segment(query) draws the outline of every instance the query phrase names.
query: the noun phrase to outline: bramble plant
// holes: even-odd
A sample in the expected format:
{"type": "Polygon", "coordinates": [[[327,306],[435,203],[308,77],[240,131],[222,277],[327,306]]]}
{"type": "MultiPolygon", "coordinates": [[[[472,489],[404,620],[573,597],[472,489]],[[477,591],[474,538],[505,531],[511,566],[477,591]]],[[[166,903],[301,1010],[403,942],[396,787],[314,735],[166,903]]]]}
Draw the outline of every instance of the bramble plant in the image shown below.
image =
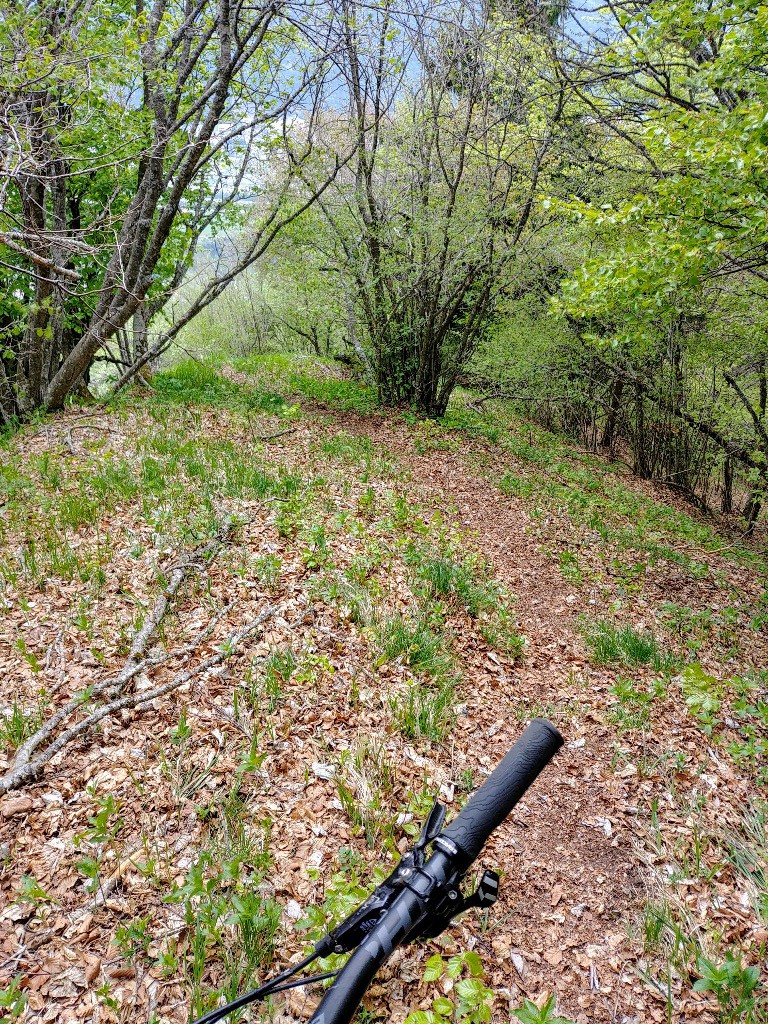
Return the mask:
{"type": "Polygon", "coordinates": [[[434,982],[449,979],[455,983],[448,991],[455,991],[457,999],[450,998],[446,995],[436,997],[433,1001],[431,1010],[412,1012],[406,1019],[405,1024],[442,1024],[453,1021],[463,1024],[485,1024],[490,1021],[494,994],[483,982],[484,970],[480,957],[474,951],[465,951],[447,959],[437,953],[428,959],[423,976],[424,982],[434,982]]]}
{"type": "Polygon", "coordinates": [[[531,1000],[525,999],[521,1007],[512,1012],[522,1024],[574,1024],[570,1020],[556,1014],[556,997],[552,993],[540,1007],[531,1000]]]}

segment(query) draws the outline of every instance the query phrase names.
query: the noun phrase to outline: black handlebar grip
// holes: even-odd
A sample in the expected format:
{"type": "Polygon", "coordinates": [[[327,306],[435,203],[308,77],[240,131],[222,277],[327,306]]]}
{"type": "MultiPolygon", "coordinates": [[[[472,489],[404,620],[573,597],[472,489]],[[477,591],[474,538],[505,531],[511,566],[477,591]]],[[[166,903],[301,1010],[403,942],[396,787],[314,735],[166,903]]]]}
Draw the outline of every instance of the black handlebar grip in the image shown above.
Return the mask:
{"type": "Polygon", "coordinates": [[[474,793],[455,819],[443,831],[442,836],[456,845],[467,859],[467,865],[476,859],[490,835],[503,821],[563,744],[563,737],[550,722],[538,718],[533,720],[481,787],[474,793]]]}

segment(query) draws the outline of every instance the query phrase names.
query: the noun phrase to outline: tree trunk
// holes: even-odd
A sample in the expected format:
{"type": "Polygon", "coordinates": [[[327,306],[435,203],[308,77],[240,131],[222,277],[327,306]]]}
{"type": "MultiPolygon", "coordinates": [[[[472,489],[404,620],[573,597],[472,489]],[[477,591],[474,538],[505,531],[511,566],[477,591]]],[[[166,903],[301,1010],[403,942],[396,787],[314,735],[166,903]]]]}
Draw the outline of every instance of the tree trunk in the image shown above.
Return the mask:
{"type": "Polygon", "coordinates": [[[608,414],[600,442],[600,446],[605,449],[612,450],[615,438],[617,421],[621,405],[621,401],[625,383],[624,378],[617,374],[613,379],[610,392],[608,414]]]}
{"type": "Polygon", "coordinates": [[[642,478],[647,478],[649,474],[648,451],[647,452],[648,442],[646,425],[644,400],[641,386],[636,381],[635,392],[636,422],[635,429],[635,472],[642,478]]]}
{"type": "Polygon", "coordinates": [[[760,513],[765,485],[764,481],[752,488],[743,512],[743,516],[745,527],[745,535],[750,536],[753,534],[756,522],[760,513]]]}
{"type": "Polygon", "coordinates": [[[723,470],[723,492],[721,505],[721,509],[724,514],[731,514],[733,510],[733,463],[731,457],[727,456],[724,463],[723,470]]]}

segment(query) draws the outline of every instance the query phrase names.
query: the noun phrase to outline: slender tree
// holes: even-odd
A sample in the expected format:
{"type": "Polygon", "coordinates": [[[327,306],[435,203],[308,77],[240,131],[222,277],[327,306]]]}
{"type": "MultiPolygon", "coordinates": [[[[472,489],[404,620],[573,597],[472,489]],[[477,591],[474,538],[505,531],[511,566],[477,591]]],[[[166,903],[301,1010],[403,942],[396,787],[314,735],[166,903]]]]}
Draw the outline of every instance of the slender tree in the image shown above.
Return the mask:
{"type": "Polygon", "coordinates": [[[495,19],[472,5],[451,7],[451,22],[439,18],[439,9],[412,10],[400,21],[389,3],[364,11],[343,0],[336,7],[334,56],[338,91],[344,97],[345,120],[324,131],[322,142],[332,158],[352,140],[355,148],[351,164],[319,202],[334,244],[326,244],[343,289],[351,295],[355,336],[358,332],[383,403],[411,403],[428,416],[442,415],[462,372],[488,326],[500,295],[511,286],[525,257],[551,219],[538,203],[567,102],[564,88],[547,56],[547,40],[495,19]]]}
{"type": "MultiPolygon", "coordinates": [[[[249,5],[239,0],[137,0],[135,6],[111,0],[82,0],[37,4],[13,0],[0,18],[0,53],[5,71],[0,96],[0,310],[0,417],[7,422],[40,406],[55,410],[87,376],[95,356],[123,331],[131,343],[123,354],[147,360],[146,327],[184,278],[201,235],[213,228],[253,179],[255,159],[283,132],[290,110],[305,101],[322,65],[316,39],[308,43],[300,31],[306,8],[273,0],[249,5]]],[[[241,265],[259,256],[297,207],[261,209],[260,226],[251,232],[241,265]]],[[[236,276],[237,266],[228,266],[222,283],[208,282],[196,310],[236,276]]],[[[297,163],[308,155],[292,153],[297,163]]]]}

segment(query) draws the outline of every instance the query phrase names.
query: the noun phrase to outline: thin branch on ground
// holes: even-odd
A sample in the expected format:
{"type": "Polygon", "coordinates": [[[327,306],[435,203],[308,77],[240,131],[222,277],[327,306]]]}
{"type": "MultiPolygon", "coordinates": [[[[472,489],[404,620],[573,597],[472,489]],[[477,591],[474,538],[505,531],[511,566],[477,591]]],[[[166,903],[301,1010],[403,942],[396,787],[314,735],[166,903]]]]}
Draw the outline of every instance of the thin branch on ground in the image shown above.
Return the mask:
{"type": "Polygon", "coordinates": [[[295,432],[297,428],[295,427],[290,427],[265,436],[259,436],[259,440],[263,442],[269,442],[284,436],[295,432]]]}
{"type": "Polygon", "coordinates": [[[107,677],[66,703],[19,747],[12,766],[0,780],[0,795],[17,789],[35,779],[48,761],[73,738],[103,718],[102,710],[111,715],[121,700],[145,702],[146,693],[119,698],[130,682],[147,669],[156,667],[173,657],[189,653],[206,640],[219,620],[232,605],[228,606],[188,645],[172,653],[164,652],[149,656],[145,654],[149,643],[154,637],[180,587],[190,574],[209,564],[227,540],[234,526],[231,518],[227,517],[215,537],[171,567],[164,590],[157,598],[144,624],[134,637],[128,656],[120,672],[107,677]],[[103,693],[114,699],[94,711],[80,722],[56,736],[58,731],[71,716],[103,693]],[[36,758],[32,756],[38,749],[47,746],[36,758]]]}

